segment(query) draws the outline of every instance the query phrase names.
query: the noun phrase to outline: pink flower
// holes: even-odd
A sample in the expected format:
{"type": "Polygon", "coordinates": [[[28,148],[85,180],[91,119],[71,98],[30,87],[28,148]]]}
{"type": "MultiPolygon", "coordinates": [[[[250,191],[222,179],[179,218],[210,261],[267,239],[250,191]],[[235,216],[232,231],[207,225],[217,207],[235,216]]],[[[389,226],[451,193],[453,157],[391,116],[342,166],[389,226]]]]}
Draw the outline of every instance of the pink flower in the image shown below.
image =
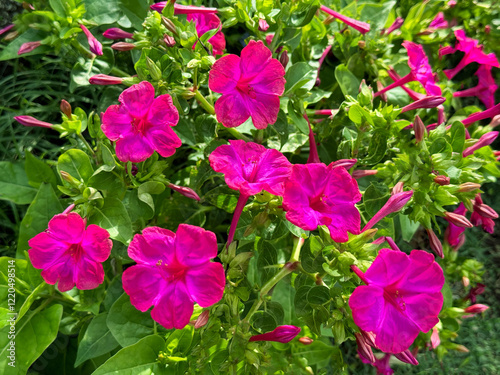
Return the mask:
{"type": "Polygon", "coordinates": [[[442,269],[434,260],[432,255],[422,250],[412,250],[410,256],[404,253],[387,249],[382,249],[372,264],[364,274],[358,270],[357,274],[367,285],[358,286],[350,297],[349,302],[355,324],[363,330],[375,334],[375,346],[387,353],[399,353],[408,349],[418,335],[420,331],[427,332],[439,322],[438,315],[444,302],[441,290],[444,284],[444,278],[442,269]]]}
{"type": "Polygon", "coordinates": [[[91,33],[83,24],[80,24],[80,27],[83,31],[87,38],[89,44],[89,48],[91,52],[97,55],[103,55],[102,46],[102,45],[91,33]]]}
{"type": "Polygon", "coordinates": [[[224,56],[215,62],[209,74],[209,88],[213,91],[223,94],[215,103],[216,119],[226,127],[237,127],[251,117],[256,129],[263,129],[276,122],[279,110],[280,102],[279,96],[283,94],[285,82],[285,70],[279,61],[271,57],[273,53],[260,41],[252,41],[241,51],[241,57],[232,54],[224,56]]]}
{"type": "Polygon", "coordinates": [[[187,21],[194,22],[196,26],[196,30],[199,38],[208,31],[214,29],[218,29],[217,33],[207,41],[213,46],[213,55],[222,55],[226,45],[224,34],[221,30],[222,28],[222,24],[218,16],[213,13],[203,13],[197,12],[187,14],[187,21]]]}
{"type": "Polygon", "coordinates": [[[391,369],[390,364],[389,365],[390,361],[391,354],[385,354],[382,358],[378,359],[376,357],[373,363],[371,362],[360,353],[359,348],[358,350],[358,354],[362,362],[367,364],[371,364],[376,370],[376,375],[393,375],[395,371],[391,369]]]}
{"type": "Polygon", "coordinates": [[[26,54],[27,53],[31,52],[37,48],[41,45],[41,41],[34,41],[32,42],[27,42],[22,44],[18,51],[18,55],[26,54]]]}
{"type": "Polygon", "coordinates": [[[133,33],[130,33],[123,30],[119,28],[111,28],[106,30],[103,34],[105,38],[114,40],[117,39],[122,39],[126,38],[131,39],[133,38],[133,33]]]}
{"type": "Polygon", "coordinates": [[[449,27],[448,22],[445,20],[443,12],[439,12],[436,16],[431,22],[429,26],[430,28],[437,29],[445,29],[449,27]]]}
{"type": "Polygon", "coordinates": [[[250,338],[248,342],[261,341],[271,341],[283,343],[287,343],[294,339],[300,332],[301,328],[291,325],[282,325],[284,326],[279,326],[272,331],[262,334],[255,335],[250,338]]]}
{"type": "Polygon", "coordinates": [[[477,62],[479,64],[483,64],[496,67],[500,67],[499,63],[494,53],[486,54],[483,51],[483,46],[478,44],[477,40],[467,37],[464,30],[456,30],[455,34],[457,41],[455,48],[445,47],[447,49],[439,55],[452,53],[458,50],[463,52],[466,54],[455,68],[443,71],[450,80],[467,65],[473,62],[477,62]]]}
{"type": "Polygon", "coordinates": [[[275,149],[267,149],[263,146],[252,142],[247,143],[241,140],[230,140],[230,145],[223,145],[218,147],[210,154],[209,159],[211,167],[217,172],[224,174],[226,183],[231,189],[240,191],[240,196],[233,217],[229,232],[228,245],[232,242],[239,218],[249,196],[257,194],[264,190],[279,196],[283,195],[284,185],[291,172],[291,164],[285,156],[275,149]]]}
{"type": "Polygon", "coordinates": [[[409,57],[408,64],[411,69],[410,73],[396,81],[382,90],[377,92],[374,96],[377,96],[393,88],[401,86],[412,81],[419,81],[425,88],[427,95],[432,96],[441,96],[442,93],[440,87],[436,84],[434,75],[428,61],[422,46],[412,42],[406,41],[401,44],[406,48],[409,57]]]}
{"type": "MultiPolygon", "coordinates": [[[[456,225],[449,221],[448,220],[449,224],[445,232],[445,239],[453,248],[457,248],[465,239],[464,230],[465,232],[465,227],[461,227],[456,225]]],[[[462,215],[465,219],[465,215],[467,211],[464,204],[461,202],[457,209],[453,210],[455,214],[462,215]]]]}
{"type": "Polygon", "coordinates": [[[362,231],[365,231],[372,228],[373,226],[383,218],[390,214],[401,210],[411,198],[413,195],[413,190],[396,193],[391,196],[384,206],[375,214],[365,226],[362,231]]]}
{"type": "Polygon", "coordinates": [[[202,228],[186,224],[180,224],[176,233],[169,230],[157,227],[146,227],[141,234],[135,235],[128,249],[128,254],[137,264],[125,270],[123,274],[123,289],[130,296],[132,305],[142,312],[146,311],[153,305],[151,315],[153,319],[167,329],[182,329],[189,323],[193,310],[194,301],[202,307],[208,307],[218,302],[222,297],[225,284],[225,276],[222,264],[209,261],[217,255],[217,242],[215,234],[202,228]]]}
{"type": "Polygon", "coordinates": [[[171,96],[167,94],[154,98],[155,91],[151,83],[144,81],[123,91],[119,98],[120,105],[111,105],[102,116],[102,123],[101,127],[105,135],[111,140],[116,142],[116,153],[119,160],[123,162],[130,161],[136,163],[144,161],[156,151],[163,157],[168,157],[174,154],[177,148],[181,146],[181,141],[171,127],[176,125],[179,119],[178,111],[173,104],[171,96]]]}
{"type": "Polygon", "coordinates": [[[483,230],[493,235],[494,229],[494,223],[493,219],[498,218],[498,214],[490,207],[484,204],[480,195],[481,194],[477,194],[473,202],[473,212],[470,219],[471,223],[475,226],[482,226],[483,230]]]}
{"type": "Polygon", "coordinates": [[[259,31],[267,31],[269,29],[269,25],[265,19],[259,19],[259,23],[258,21],[259,26],[258,27],[259,31]]]}
{"type": "Polygon", "coordinates": [[[325,225],[329,228],[332,239],[337,242],[346,242],[348,238],[348,231],[353,234],[360,234],[360,214],[355,205],[361,198],[356,180],[342,167],[335,168],[331,165],[327,166],[321,163],[312,163],[304,165],[293,165],[291,176],[286,184],[283,202],[283,208],[286,212],[286,217],[289,221],[305,230],[315,230],[320,225],[325,225]]]}
{"type": "Polygon", "coordinates": [[[123,80],[123,78],[111,76],[103,74],[98,74],[89,78],[89,82],[90,84],[99,85],[106,85],[121,84],[123,80]]]}
{"type": "Polygon", "coordinates": [[[323,5],[321,5],[320,10],[328,14],[360,32],[360,33],[365,34],[370,31],[370,25],[364,22],[358,21],[343,15],[323,5]]]}
{"type": "Polygon", "coordinates": [[[486,65],[480,65],[479,69],[477,70],[475,74],[478,78],[478,84],[474,87],[465,90],[454,92],[453,95],[455,97],[465,97],[476,96],[485,104],[486,108],[492,108],[495,104],[495,99],[494,95],[498,87],[495,83],[495,81],[491,73],[492,66],[486,65]]]}
{"type": "MultiPolygon", "coordinates": [[[[399,86],[410,96],[410,98],[416,101],[426,97],[426,95],[415,91],[410,89],[404,85],[399,86]]],[[[401,79],[401,78],[394,69],[393,70],[392,68],[387,71],[390,78],[395,82],[401,79]]]]}
{"type": "Polygon", "coordinates": [[[48,222],[48,229],[29,240],[30,249],[28,253],[30,260],[35,268],[42,269],[41,275],[47,283],[53,285],[58,281],[58,289],[62,292],[70,290],[75,286],[81,290],[95,289],[104,281],[104,272],[102,264],[110,255],[112,244],[108,231],[96,225],[92,224],[85,228],[86,220],[76,213],[71,212],[56,215],[48,222]]]}

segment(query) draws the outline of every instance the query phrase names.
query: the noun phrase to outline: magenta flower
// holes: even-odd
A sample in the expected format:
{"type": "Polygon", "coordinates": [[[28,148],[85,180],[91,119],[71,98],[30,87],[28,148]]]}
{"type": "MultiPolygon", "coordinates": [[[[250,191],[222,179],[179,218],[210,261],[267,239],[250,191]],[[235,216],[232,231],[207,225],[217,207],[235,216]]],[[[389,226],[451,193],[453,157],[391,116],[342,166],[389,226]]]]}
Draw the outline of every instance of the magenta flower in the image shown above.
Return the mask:
{"type": "Polygon", "coordinates": [[[430,28],[437,29],[445,29],[449,27],[449,25],[447,21],[445,20],[443,12],[439,12],[436,16],[431,22],[429,26],[430,28]]]}
{"type": "Polygon", "coordinates": [[[475,74],[478,78],[478,84],[474,87],[460,91],[454,92],[453,95],[455,97],[465,97],[476,96],[485,104],[486,108],[492,108],[495,104],[495,99],[494,94],[498,88],[493,77],[491,73],[491,66],[487,65],[480,65],[479,69],[477,70],[475,74]]]}
{"type": "Polygon", "coordinates": [[[279,96],[283,94],[285,82],[285,70],[279,61],[271,57],[273,53],[260,41],[252,41],[241,51],[241,57],[232,54],[224,56],[215,62],[209,74],[209,88],[213,91],[223,94],[215,103],[216,119],[226,127],[237,127],[251,117],[256,129],[263,129],[276,122],[279,110],[280,102],[279,96]]]}
{"type": "Polygon", "coordinates": [[[195,13],[187,13],[187,21],[194,22],[196,26],[196,30],[199,38],[208,31],[214,29],[218,29],[217,33],[207,41],[213,46],[213,55],[223,55],[226,44],[224,35],[222,31],[222,24],[218,16],[213,13],[203,13],[197,12],[195,13]]]}
{"type": "MultiPolygon", "coordinates": [[[[410,98],[416,101],[426,97],[426,95],[415,91],[410,89],[404,85],[399,86],[410,96],[410,98]]],[[[401,79],[401,78],[394,69],[393,70],[392,68],[387,71],[390,78],[395,82],[401,79]]]]}
{"type": "Polygon", "coordinates": [[[286,212],[286,217],[289,221],[305,230],[315,230],[320,225],[325,225],[329,228],[332,239],[337,242],[345,242],[349,239],[347,232],[354,234],[360,234],[360,214],[355,205],[362,197],[355,179],[342,167],[335,168],[331,165],[327,166],[321,163],[312,163],[304,165],[293,165],[291,177],[286,181],[283,203],[283,208],[286,212]]]}
{"type": "MultiPolygon", "coordinates": [[[[213,13],[217,13],[217,8],[211,8],[195,6],[181,5],[174,2],[174,14],[183,14],[204,13],[208,14],[213,13]]],[[[150,9],[155,10],[161,14],[168,1],[159,2],[154,4],[150,6],[150,9]]]]}
{"type": "Polygon", "coordinates": [[[228,244],[232,243],[238,220],[249,196],[257,194],[264,190],[279,196],[283,195],[285,181],[287,180],[291,172],[291,164],[285,156],[275,149],[266,149],[264,146],[251,142],[246,143],[241,140],[230,140],[230,145],[223,145],[218,147],[210,154],[209,159],[211,167],[217,172],[224,174],[226,183],[231,189],[240,191],[240,196],[233,217],[229,233],[228,244]]]}
{"type": "Polygon", "coordinates": [[[92,34],[83,24],[80,24],[80,27],[83,31],[87,38],[89,44],[89,48],[91,52],[97,55],[103,55],[102,46],[102,45],[92,34]]]}
{"type": "Polygon", "coordinates": [[[379,359],[375,358],[375,360],[373,363],[362,354],[358,348],[358,354],[362,362],[366,364],[371,364],[376,370],[376,375],[392,375],[394,374],[394,370],[392,370],[389,363],[390,361],[391,354],[385,354],[383,357],[379,359]]]}
{"type": "Polygon", "coordinates": [[[104,281],[104,272],[102,264],[110,255],[112,244],[108,231],[96,225],[92,224],[85,228],[86,220],[76,213],[70,212],[56,215],[49,221],[47,230],[38,234],[28,241],[30,248],[28,252],[29,257],[34,267],[42,270],[41,275],[47,283],[53,285],[57,282],[59,291],[64,292],[70,290],[75,286],[81,290],[95,289],[104,281]]]}
{"type": "Polygon", "coordinates": [[[492,107],[487,109],[483,111],[475,113],[467,117],[466,119],[462,120],[462,122],[465,126],[466,127],[470,126],[472,123],[488,118],[495,118],[495,116],[500,115],[500,103],[492,107]]]}
{"type": "Polygon", "coordinates": [[[271,341],[283,343],[287,343],[294,339],[300,332],[301,328],[291,325],[282,325],[284,326],[279,326],[272,331],[262,334],[255,335],[249,338],[249,342],[260,341],[271,341]]]}
{"type": "Polygon", "coordinates": [[[462,51],[466,54],[456,67],[448,70],[444,70],[444,72],[449,79],[451,79],[466,66],[472,62],[476,62],[479,64],[483,64],[496,67],[500,67],[498,60],[494,53],[486,54],[483,51],[483,46],[478,44],[477,40],[467,37],[464,30],[456,30],[455,34],[457,41],[455,48],[450,47],[446,47],[440,52],[440,56],[458,51],[462,51]]]}
{"type": "Polygon", "coordinates": [[[123,91],[119,98],[120,105],[111,105],[102,116],[102,123],[101,127],[105,135],[111,140],[116,142],[116,154],[119,160],[123,162],[130,161],[136,163],[144,161],[156,151],[163,157],[168,157],[174,154],[177,148],[181,146],[181,141],[171,127],[176,125],[179,119],[178,111],[173,104],[171,96],[167,94],[154,98],[155,91],[151,83],[144,81],[123,91]]]}
{"type": "Polygon", "coordinates": [[[382,249],[372,264],[364,274],[359,269],[355,271],[366,285],[358,286],[350,297],[349,302],[355,324],[363,330],[375,334],[375,346],[387,353],[399,353],[405,351],[414,341],[420,331],[426,332],[433,328],[439,321],[438,316],[443,303],[443,296],[441,290],[444,284],[444,277],[442,269],[434,260],[432,255],[422,250],[412,250],[410,256],[404,253],[387,249],[382,249]]]}
{"type": "Polygon", "coordinates": [[[18,51],[18,55],[26,54],[27,53],[31,52],[37,48],[41,45],[41,41],[34,41],[32,42],[27,42],[22,44],[18,51]]]}
{"type": "Polygon", "coordinates": [[[484,204],[480,195],[481,194],[477,194],[473,202],[473,212],[470,219],[471,223],[475,226],[482,226],[483,230],[493,235],[494,230],[494,226],[495,222],[492,220],[498,218],[498,214],[490,207],[484,204]]]}
{"type": "Polygon", "coordinates": [[[401,113],[403,113],[412,110],[423,108],[435,108],[444,103],[447,100],[443,97],[439,96],[427,96],[425,97],[407,105],[403,107],[401,113]]]}
{"type": "MultiPolygon", "coordinates": [[[[466,228],[458,226],[454,224],[448,220],[449,224],[445,232],[445,239],[453,248],[457,249],[460,244],[464,242],[465,236],[464,232],[466,228]]],[[[453,210],[455,214],[463,216],[465,219],[465,215],[467,210],[464,204],[461,202],[457,209],[453,210]]]]}
{"type": "Polygon", "coordinates": [[[111,28],[106,30],[103,34],[105,38],[114,40],[118,39],[122,39],[126,38],[131,39],[133,38],[133,33],[130,33],[119,28],[111,28]]]}
{"type": "Polygon", "coordinates": [[[321,5],[320,10],[328,14],[360,32],[360,33],[365,34],[370,31],[370,25],[364,22],[359,21],[348,17],[336,12],[329,8],[323,5],[321,5]]]}
{"type": "Polygon", "coordinates": [[[123,289],[130,296],[132,305],[143,312],[154,306],[151,313],[153,319],[167,329],[182,329],[189,323],[193,310],[194,301],[202,307],[208,307],[216,303],[222,298],[225,284],[225,276],[222,264],[209,261],[217,255],[217,242],[215,234],[202,228],[186,224],[180,224],[176,233],[169,230],[157,227],[149,227],[144,229],[142,233],[135,235],[128,249],[128,254],[137,264],[125,270],[123,274],[123,289]]]}
{"type": "Polygon", "coordinates": [[[432,96],[441,96],[442,93],[440,87],[436,84],[434,75],[428,61],[422,46],[412,42],[406,41],[401,44],[406,48],[409,57],[408,64],[411,69],[410,73],[396,81],[382,90],[375,93],[375,97],[384,93],[387,91],[405,84],[412,81],[418,81],[422,84],[426,91],[427,95],[432,96]]]}

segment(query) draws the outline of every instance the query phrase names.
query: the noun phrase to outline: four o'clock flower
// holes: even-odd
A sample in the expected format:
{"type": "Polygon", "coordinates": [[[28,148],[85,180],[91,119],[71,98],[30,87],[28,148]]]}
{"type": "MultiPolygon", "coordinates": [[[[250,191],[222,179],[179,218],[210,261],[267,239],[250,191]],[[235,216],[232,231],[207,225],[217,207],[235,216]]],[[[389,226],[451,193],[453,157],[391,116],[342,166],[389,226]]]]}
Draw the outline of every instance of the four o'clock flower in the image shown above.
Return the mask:
{"type": "Polygon", "coordinates": [[[434,260],[432,255],[422,250],[412,250],[409,256],[405,253],[382,248],[372,264],[364,274],[358,269],[354,269],[356,273],[366,285],[357,287],[350,298],[349,303],[355,324],[361,329],[375,334],[375,346],[387,353],[401,353],[408,349],[418,335],[420,331],[426,332],[433,328],[439,321],[438,316],[443,303],[443,296],[441,290],[444,284],[444,277],[442,269],[434,260]]]}
{"type": "MultiPolygon", "coordinates": [[[[426,95],[415,91],[410,89],[404,85],[399,86],[409,95],[411,99],[415,100],[415,101],[423,98],[427,96],[426,95]]],[[[387,71],[387,72],[390,78],[395,82],[401,79],[401,78],[393,68],[392,68],[387,71]]],[[[383,88],[378,88],[380,92],[384,88],[382,87],[383,88]]],[[[379,83],[380,81],[376,82],[379,83]]],[[[384,95],[383,93],[381,96],[384,95]]]]}
{"type": "MultiPolygon", "coordinates": [[[[452,221],[447,219],[449,224],[445,232],[445,238],[446,242],[456,250],[458,250],[458,248],[465,240],[465,233],[464,235],[465,227],[461,226],[454,225],[452,221]]],[[[465,215],[467,211],[464,204],[461,202],[457,209],[454,210],[454,214],[459,215],[465,218],[465,215]]]]}
{"type": "MultiPolygon", "coordinates": [[[[174,14],[191,14],[196,13],[213,14],[217,13],[217,8],[213,8],[194,6],[183,5],[174,3],[174,14]]],[[[149,7],[153,10],[155,10],[160,13],[162,12],[167,3],[166,1],[162,2],[159,2],[152,5],[149,7]]]]}
{"type": "Polygon", "coordinates": [[[27,53],[31,52],[37,48],[41,45],[41,41],[34,41],[32,42],[27,42],[22,44],[18,51],[18,55],[26,54],[27,53]]]}
{"type": "Polygon", "coordinates": [[[106,30],[103,34],[104,37],[111,40],[122,39],[126,38],[131,39],[133,38],[133,33],[130,33],[119,28],[111,28],[106,30]]]}
{"type": "Polygon", "coordinates": [[[478,44],[477,40],[467,37],[464,30],[456,30],[455,34],[457,41],[455,48],[450,47],[446,47],[440,52],[440,56],[458,51],[464,52],[466,54],[455,68],[443,71],[449,79],[451,79],[466,66],[472,62],[476,62],[479,64],[483,64],[496,67],[500,67],[500,65],[494,53],[486,54],[483,51],[483,46],[478,44]]]}
{"type": "Polygon", "coordinates": [[[447,100],[443,97],[439,96],[427,96],[414,102],[409,104],[402,108],[402,113],[412,110],[423,108],[436,108],[447,100]]]}
{"type": "Polygon", "coordinates": [[[304,165],[293,165],[291,175],[285,186],[283,208],[286,212],[286,217],[289,221],[305,230],[315,230],[320,225],[326,225],[330,231],[331,238],[337,242],[348,242],[348,232],[355,234],[360,234],[360,213],[354,205],[362,198],[356,180],[342,167],[327,166],[321,163],[311,163],[304,165]]]}
{"type": "Polygon", "coordinates": [[[481,136],[479,140],[473,145],[467,148],[463,151],[463,157],[466,157],[473,154],[474,152],[475,151],[481,148],[491,144],[497,137],[499,133],[498,131],[491,131],[481,136]]]}
{"type": "Polygon", "coordinates": [[[435,82],[435,78],[422,46],[412,42],[406,41],[402,45],[406,48],[409,57],[408,64],[411,69],[410,73],[381,90],[374,94],[375,97],[382,94],[387,91],[405,84],[412,81],[419,81],[424,87],[428,96],[441,96],[442,93],[440,87],[435,82]]]}
{"type": "Polygon", "coordinates": [[[151,83],[144,81],[123,91],[118,98],[120,105],[111,105],[103,115],[101,127],[105,135],[111,140],[116,142],[116,155],[120,161],[137,163],[145,160],[156,151],[163,157],[168,157],[174,154],[177,148],[181,146],[181,140],[171,128],[176,125],[179,119],[178,111],[173,104],[171,96],[166,94],[154,98],[155,92],[151,83]]]}
{"type": "Polygon", "coordinates": [[[225,276],[222,264],[210,261],[218,252],[216,237],[214,233],[192,225],[180,224],[176,233],[169,230],[157,227],[147,227],[139,234],[135,235],[128,249],[128,254],[137,264],[125,270],[122,278],[124,291],[130,296],[132,305],[143,312],[154,306],[151,313],[153,319],[167,329],[182,329],[189,323],[193,310],[194,302],[205,308],[217,303],[222,297],[225,285],[225,276]]]}
{"type": "Polygon", "coordinates": [[[478,78],[478,84],[474,87],[460,91],[454,92],[453,95],[455,97],[465,97],[476,96],[485,104],[486,108],[492,108],[495,104],[495,99],[494,94],[498,88],[492,75],[491,72],[492,67],[488,65],[481,65],[475,74],[478,78]]]}
{"type": "Polygon", "coordinates": [[[365,34],[370,31],[370,25],[364,22],[359,21],[348,17],[336,12],[329,8],[323,5],[321,5],[320,10],[328,14],[360,32],[360,33],[365,34]]]}
{"type": "Polygon", "coordinates": [[[493,118],[498,115],[500,115],[500,103],[490,108],[480,112],[475,113],[467,117],[466,119],[462,120],[462,123],[467,127],[471,125],[472,123],[488,118],[493,118]]]}
{"type": "Polygon", "coordinates": [[[71,289],[76,285],[77,289],[85,290],[97,288],[104,281],[104,272],[102,264],[109,256],[112,248],[112,242],[109,238],[109,234],[105,229],[93,224],[86,227],[86,220],[74,212],[70,212],[56,215],[49,221],[47,230],[37,235],[28,241],[30,248],[28,255],[34,267],[42,270],[41,275],[48,284],[58,283],[58,288],[62,293],[71,289]]]}
{"type": "Polygon", "coordinates": [[[362,231],[365,231],[371,228],[378,222],[383,218],[390,214],[401,210],[411,198],[413,194],[412,190],[397,193],[391,196],[384,206],[375,214],[365,226],[362,231]]]}
{"type": "Polygon", "coordinates": [[[283,343],[287,343],[294,339],[300,332],[301,328],[291,325],[282,325],[284,326],[279,326],[272,331],[262,334],[255,335],[250,337],[249,342],[260,341],[271,341],[283,343]]]}
{"type": "Polygon", "coordinates": [[[86,36],[89,44],[89,48],[91,52],[97,55],[102,55],[103,53],[102,49],[102,45],[92,34],[83,24],[80,24],[80,27],[86,36]]]}
{"type": "Polygon", "coordinates": [[[491,234],[493,233],[494,229],[494,223],[493,219],[498,218],[498,214],[490,207],[484,204],[480,195],[481,194],[477,194],[473,202],[473,212],[471,216],[471,223],[475,226],[482,226],[483,230],[491,234]]]}
{"type": "Polygon", "coordinates": [[[291,171],[291,164],[285,156],[275,149],[267,149],[263,146],[252,142],[247,143],[241,140],[231,140],[229,145],[223,145],[218,147],[210,154],[209,159],[211,167],[217,172],[223,173],[227,184],[232,190],[238,190],[240,194],[229,232],[228,241],[228,245],[232,242],[239,218],[249,196],[257,194],[264,190],[274,195],[283,196],[284,184],[290,175],[291,171]]]}
{"type": "Polygon", "coordinates": [[[272,58],[272,52],[260,41],[252,41],[241,51],[241,57],[232,54],[224,56],[215,62],[209,74],[209,88],[213,91],[223,94],[215,103],[215,112],[218,120],[226,127],[237,127],[251,117],[256,129],[263,129],[276,122],[279,110],[280,102],[279,96],[283,94],[285,82],[285,71],[281,63],[276,59],[272,58]]]}

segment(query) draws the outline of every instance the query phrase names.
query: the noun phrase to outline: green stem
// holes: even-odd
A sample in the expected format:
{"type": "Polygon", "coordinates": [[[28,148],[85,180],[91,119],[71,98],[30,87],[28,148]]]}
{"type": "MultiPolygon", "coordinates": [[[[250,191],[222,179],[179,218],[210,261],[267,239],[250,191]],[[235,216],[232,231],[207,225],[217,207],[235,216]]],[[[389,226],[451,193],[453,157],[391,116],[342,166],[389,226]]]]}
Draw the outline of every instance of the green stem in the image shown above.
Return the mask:
{"type": "Polygon", "coordinates": [[[215,113],[214,107],[211,105],[199,91],[199,90],[195,88],[194,92],[195,94],[195,98],[204,109],[210,114],[214,115],[215,113]]]}
{"type": "Polygon", "coordinates": [[[84,144],[94,157],[96,156],[94,151],[90,145],[87,141],[83,136],[82,134],[78,133],[77,135],[79,138],[84,144]]]}
{"type": "Polygon", "coordinates": [[[120,77],[130,77],[130,74],[116,67],[113,67],[110,72],[110,75],[120,77]]]}
{"type": "Polygon", "coordinates": [[[230,134],[235,138],[238,139],[243,140],[246,142],[250,142],[253,140],[248,137],[244,135],[234,128],[227,128],[225,127],[222,129],[226,131],[230,134]]]}
{"type": "Polygon", "coordinates": [[[285,265],[274,277],[267,281],[262,288],[257,299],[255,301],[247,315],[244,319],[242,323],[249,323],[250,319],[253,315],[260,307],[264,300],[264,298],[275,285],[282,279],[286,276],[291,273],[296,269],[297,265],[296,263],[299,262],[301,248],[304,242],[304,238],[294,237],[294,244],[291,255],[289,261],[285,265]]]}
{"type": "Polygon", "coordinates": [[[95,55],[78,42],[76,39],[74,39],[72,45],[85,57],[91,59],[95,58],[95,55]]]}
{"type": "Polygon", "coordinates": [[[154,324],[154,333],[156,336],[157,332],[157,325],[156,321],[153,320],[154,324]]]}

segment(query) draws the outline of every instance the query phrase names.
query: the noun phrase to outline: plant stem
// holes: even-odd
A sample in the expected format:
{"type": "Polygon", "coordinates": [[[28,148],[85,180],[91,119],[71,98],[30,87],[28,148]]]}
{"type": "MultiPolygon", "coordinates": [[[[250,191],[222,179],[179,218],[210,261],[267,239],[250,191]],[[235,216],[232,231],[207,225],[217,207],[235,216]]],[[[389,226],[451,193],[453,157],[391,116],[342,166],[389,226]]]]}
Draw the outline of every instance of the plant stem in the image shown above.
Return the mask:
{"type": "Polygon", "coordinates": [[[90,145],[87,141],[83,136],[83,135],[78,133],[77,135],[79,138],[84,144],[94,157],[96,156],[94,151],[90,145]]]}
{"type": "Polygon", "coordinates": [[[258,310],[264,300],[264,298],[275,285],[282,279],[289,274],[295,270],[299,261],[301,248],[304,242],[304,238],[294,237],[294,244],[291,255],[289,260],[281,270],[263,286],[260,292],[258,297],[255,301],[247,315],[242,322],[249,323],[250,319],[254,313],[258,310]]]}
{"type": "Polygon", "coordinates": [[[231,134],[234,138],[238,139],[243,140],[246,142],[251,142],[252,140],[246,136],[244,135],[234,128],[228,128],[224,127],[223,130],[224,130],[231,134]]]}
{"type": "Polygon", "coordinates": [[[204,109],[210,114],[214,115],[215,113],[214,107],[211,105],[199,91],[199,90],[195,88],[194,92],[195,94],[195,98],[204,109]]]}
{"type": "Polygon", "coordinates": [[[110,75],[120,77],[130,77],[130,74],[116,67],[113,67],[110,72],[110,75]]]}

